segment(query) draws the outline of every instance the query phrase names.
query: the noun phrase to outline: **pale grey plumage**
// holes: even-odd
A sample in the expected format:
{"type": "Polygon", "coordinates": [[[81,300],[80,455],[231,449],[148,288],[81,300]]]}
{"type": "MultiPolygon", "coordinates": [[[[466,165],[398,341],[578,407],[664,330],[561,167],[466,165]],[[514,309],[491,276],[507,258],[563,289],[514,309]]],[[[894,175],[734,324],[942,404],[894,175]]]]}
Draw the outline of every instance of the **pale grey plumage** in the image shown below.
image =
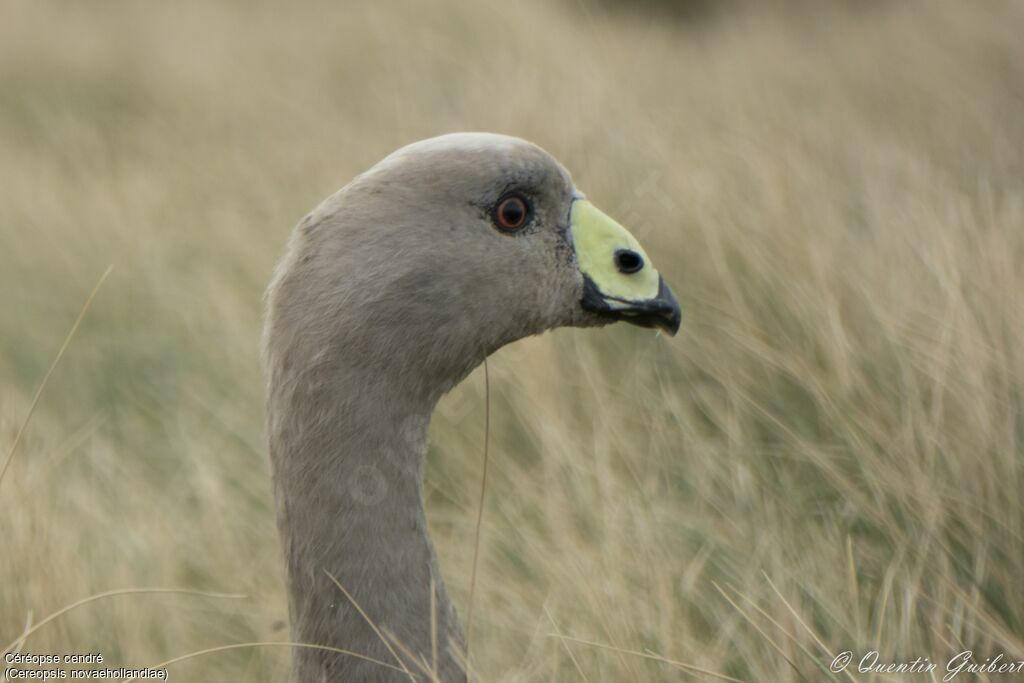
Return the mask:
{"type": "MultiPolygon", "coordinates": [[[[398,666],[394,656],[326,574],[335,576],[380,628],[392,632],[408,651],[431,658],[431,581],[438,587],[439,675],[445,683],[466,678],[453,653],[463,640],[443,583],[425,521],[421,484],[427,425],[437,399],[495,350],[514,340],[558,326],[603,324],[610,319],[581,308],[585,281],[577,266],[568,224],[571,204],[578,195],[567,172],[546,152],[523,140],[488,134],[456,134],[424,141],[399,150],[328,198],[298,225],[268,292],[264,352],[268,389],[267,418],[279,523],[286,565],[294,641],[340,647],[398,666]],[[511,188],[531,198],[531,222],[518,234],[504,234],[491,222],[490,207],[511,188]]],[[[301,649],[295,651],[291,683],[334,681],[409,681],[407,674],[344,655],[301,649]]],[[[413,673],[420,673],[415,662],[403,662],[413,673]]]]}

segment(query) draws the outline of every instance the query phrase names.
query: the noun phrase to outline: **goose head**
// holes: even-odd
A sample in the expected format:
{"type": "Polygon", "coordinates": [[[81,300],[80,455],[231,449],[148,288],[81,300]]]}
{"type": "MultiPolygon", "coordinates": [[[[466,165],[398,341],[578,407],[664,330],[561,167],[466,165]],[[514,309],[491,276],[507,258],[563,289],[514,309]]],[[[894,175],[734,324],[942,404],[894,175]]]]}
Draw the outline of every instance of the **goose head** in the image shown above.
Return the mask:
{"type": "Polygon", "coordinates": [[[547,152],[526,140],[494,134],[460,133],[420,141],[394,152],[320,205],[299,226],[274,290],[279,315],[304,317],[281,326],[318,339],[320,344],[343,349],[366,368],[391,368],[422,381],[423,387],[446,390],[497,348],[518,339],[563,326],[599,326],[619,320],[676,334],[681,321],[677,300],[638,241],[626,229],[597,208],[575,186],[567,170],[547,152]]]}

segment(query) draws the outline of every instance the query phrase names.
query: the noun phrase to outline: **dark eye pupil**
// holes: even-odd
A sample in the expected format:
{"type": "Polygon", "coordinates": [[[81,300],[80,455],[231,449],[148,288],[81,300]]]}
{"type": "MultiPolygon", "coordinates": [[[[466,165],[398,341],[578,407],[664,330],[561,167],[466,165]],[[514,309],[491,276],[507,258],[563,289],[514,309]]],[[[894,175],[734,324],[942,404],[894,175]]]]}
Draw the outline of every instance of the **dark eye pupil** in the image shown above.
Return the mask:
{"type": "Polygon", "coordinates": [[[515,199],[510,199],[503,202],[500,212],[500,216],[503,223],[509,227],[516,227],[523,219],[525,215],[525,208],[521,200],[515,199]]]}

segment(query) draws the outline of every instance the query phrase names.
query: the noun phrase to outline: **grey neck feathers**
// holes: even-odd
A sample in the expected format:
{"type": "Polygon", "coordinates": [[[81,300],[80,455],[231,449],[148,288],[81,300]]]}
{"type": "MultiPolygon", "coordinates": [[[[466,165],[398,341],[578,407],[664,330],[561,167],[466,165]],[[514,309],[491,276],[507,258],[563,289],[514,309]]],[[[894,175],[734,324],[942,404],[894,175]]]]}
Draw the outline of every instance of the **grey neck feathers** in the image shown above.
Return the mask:
{"type": "MultiPolygon", "coordinates": [[[[439,679],[444,682],[466,680],[453,652],[462,649],[462,638],[454,611],[446,594],[425,519],[422,490],[422,472],[429,418],[438,397],[450,383],[424,391],[421,375],[411,384],[409,368],[345,361],[326,354],[299,354],[307,362],[293,363],[282,357],[271,377],[268,415],[279,522],[286,564],[293,639],[297,642],[331,646],[354,652],[412,672],[415,680],[431,680],[405,652],[424,658],[431,668],[435,660],[439,679]],[[336,578],[378,628],[372,627],[334,582],[336,578]],[[402,645],[387,646],[382,640],[390,635],[402,645]]],[[[410,681],[410,675],[347,655],[297,647],[293,655],[292,683],[343,681],[410,681]]]]}

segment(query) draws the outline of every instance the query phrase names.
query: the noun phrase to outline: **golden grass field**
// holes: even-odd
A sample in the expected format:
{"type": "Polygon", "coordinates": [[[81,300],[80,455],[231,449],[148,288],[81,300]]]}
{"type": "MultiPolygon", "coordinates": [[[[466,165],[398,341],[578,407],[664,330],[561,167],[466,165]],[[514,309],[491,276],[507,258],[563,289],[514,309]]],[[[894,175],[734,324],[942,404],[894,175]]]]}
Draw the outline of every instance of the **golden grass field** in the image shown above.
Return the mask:
{"type": "MultiPolygon", "coordinates": [[[[97,599],[43,625],[19,645],[24,652],[102,652],[109,664],[147,665],[225,643],[287,640],[287,616],[264,438],[258,346],[263,291],[290,230],[319,200],[399,145],[454,130],[493,130],[533,139],[561,159],[590,198],[635,231],[681,299],[685,323],[675,339],[630,327],[559,331],[512,345],[492,357],[490,463],[473,631],[473,660],[487,682],[716,680],[672,664],[609,648],[648,653],[750,682],[941,680],[944,659],[963,650],[1024,660],[1024,40],[1024,4],[1006,1],[747,5],[688,16],[586,2],[469,2],[274,5],[262,2],[74,3],[11,0],[0,9],[0,458],[6,458],[43,377],[93,286],[113,266],[49,382],[0,487],[0,646],[64,605],[113,589],[165,587],[246,595],[243,599],[136,593],[97,599]],[[880,651],[882,662],[926,657],[941,664],[936,675],[831,675],[821,668],[844,651],[880,651]]],[[[428,512],[450,590],[465,617],[483,453],[484,379],[480,369],[443,401],[432,425],[426,488],[428,512]]],[[[284,681],[288,649],[265,647],[203,655],[170,667],[172,681],[284,681]]]]}

